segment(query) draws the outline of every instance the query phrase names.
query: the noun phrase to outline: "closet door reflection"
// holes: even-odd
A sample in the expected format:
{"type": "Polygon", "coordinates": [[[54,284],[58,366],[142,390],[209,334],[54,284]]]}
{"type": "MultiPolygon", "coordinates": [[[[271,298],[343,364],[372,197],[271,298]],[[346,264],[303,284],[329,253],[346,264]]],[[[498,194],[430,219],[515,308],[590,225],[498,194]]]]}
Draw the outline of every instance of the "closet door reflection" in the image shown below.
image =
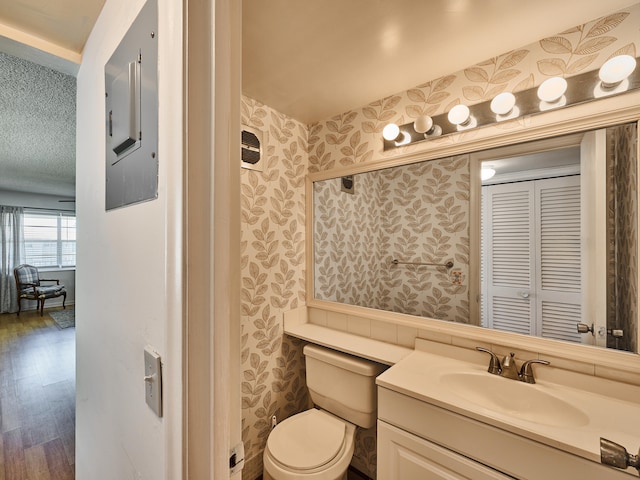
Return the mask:
{"type": "Polygon", "coordinates": [[[580,175],[483,186],[482,191],[483,212],[482,247],[483,251],[482,276],[482,324],[491,328],[573,342],[582,342],[575,325],[581,321],[581,266],[580,175]]]}

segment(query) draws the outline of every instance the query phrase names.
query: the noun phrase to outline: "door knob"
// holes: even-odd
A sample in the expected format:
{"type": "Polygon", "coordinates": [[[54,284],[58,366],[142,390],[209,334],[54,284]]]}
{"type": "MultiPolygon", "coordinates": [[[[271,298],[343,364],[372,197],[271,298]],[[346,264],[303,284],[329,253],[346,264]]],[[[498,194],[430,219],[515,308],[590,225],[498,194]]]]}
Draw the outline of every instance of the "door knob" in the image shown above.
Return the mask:
{"type": "Polygon", "coordinates": [[[583,323],[578,323],[576,324],[577,330],[577,332],[583,334],[591,332],[592,335],[594,335],[594,325],[589,326],[583,323]]]}

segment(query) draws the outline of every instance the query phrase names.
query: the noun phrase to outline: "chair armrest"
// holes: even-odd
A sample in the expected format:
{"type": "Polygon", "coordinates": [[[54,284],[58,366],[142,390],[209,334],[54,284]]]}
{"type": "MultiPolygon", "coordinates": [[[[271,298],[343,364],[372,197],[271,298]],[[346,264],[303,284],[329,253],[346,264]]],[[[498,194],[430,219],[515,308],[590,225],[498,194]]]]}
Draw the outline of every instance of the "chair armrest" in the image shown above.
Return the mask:
{"type": "Polygon", "coordinates": [[[59,279],[42,279],[41,277],[40,282],[56,282],[57,285],[59,285],[59,279]]]}

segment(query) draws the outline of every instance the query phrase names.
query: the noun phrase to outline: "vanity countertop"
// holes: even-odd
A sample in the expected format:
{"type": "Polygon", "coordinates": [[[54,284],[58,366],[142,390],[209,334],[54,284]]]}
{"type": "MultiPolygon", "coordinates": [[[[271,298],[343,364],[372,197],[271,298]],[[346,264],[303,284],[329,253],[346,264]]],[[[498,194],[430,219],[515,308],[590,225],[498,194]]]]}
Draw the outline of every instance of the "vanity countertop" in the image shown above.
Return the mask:
{"type": "MultiPolygon", "coordinates": [[[[640,443],[640,387],[634,386],[574,373],[548,376],[555,379],[562,378],[562,383],[555,383],[540,376],[534,385],[489,374],[487,368],[489,357],[478,352],[466,350],[461,359],[454,356],[446,356],[422,350],[418,341],[415,350],[379,376],[376,382],[379,386],[464,416],[588,459],[600,464],[600,438],[603,437],[624,446],[634,454],[640,443]],[[519,396],[517,408],[510,412],[509,395],[503,396],[497,395],[499,406],[495,408],[486,408],[486,403],[477,399],[483,396],[482,388],[473,386],[471,382],[461,385],[466,380],[480,380],[479,384],[494,386],[498,390],[515,388],[519,396]],[[541,421],[533,420],[526,415],[521,415],[528,405],[529,397],[531,410],[540,415],[541,421]],[[555,404],[558,408],[557,412],[549,411],[549,422],[545,413],[545,408],[553,409],[555,404]],[[463,381],[453,384],[447,383],[451,378],[463,381]],[[499,382],[516,382],[504,385],[499,382]],[[567,414],[562,410],[566,406],[567,414]]],[[[552,367],[535,366],[536,373],[552,367]]]]}

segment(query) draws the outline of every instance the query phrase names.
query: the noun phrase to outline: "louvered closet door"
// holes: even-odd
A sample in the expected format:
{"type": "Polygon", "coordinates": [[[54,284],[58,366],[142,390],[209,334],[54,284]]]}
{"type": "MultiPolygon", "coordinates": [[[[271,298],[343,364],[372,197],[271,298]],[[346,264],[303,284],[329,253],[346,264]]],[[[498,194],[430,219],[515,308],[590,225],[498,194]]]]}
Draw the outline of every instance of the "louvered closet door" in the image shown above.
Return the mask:
{"type": "Polygon", "coordinates": [[[483,268],[482,277],[484,281],[483,294],[483,325],[502,330],[576,342],[581,342],[575,326],[581,319],[581,269],[580,176],[574,176],[483,187],[483,268]]]}
{"type": "Polygon", "coordinates": [[[525,182],[483,187],[484,216],[483,214],[484,253],[485,257],[483,277],[487,286],[483,290],[483,302],[487,303],[483,311],[488,316],[483,323],[491,328],[526,334],[535,334],[535,326],[532,321],[534,313],[532,309],[532,290],[535,284],[535,253],[534,190],[532,182],[525,182]]]}
{"type": "Polygon", "coordinates": [[[573,176],[535,181],[535,187],[537,232],[540,261],[536,265],[536,278],[538,279],[535,298],[537,315],[537,335],[548,338],[578,342],[582,341],[575,325],[581,321],[581,259],[580,176],[573,176]]]}

